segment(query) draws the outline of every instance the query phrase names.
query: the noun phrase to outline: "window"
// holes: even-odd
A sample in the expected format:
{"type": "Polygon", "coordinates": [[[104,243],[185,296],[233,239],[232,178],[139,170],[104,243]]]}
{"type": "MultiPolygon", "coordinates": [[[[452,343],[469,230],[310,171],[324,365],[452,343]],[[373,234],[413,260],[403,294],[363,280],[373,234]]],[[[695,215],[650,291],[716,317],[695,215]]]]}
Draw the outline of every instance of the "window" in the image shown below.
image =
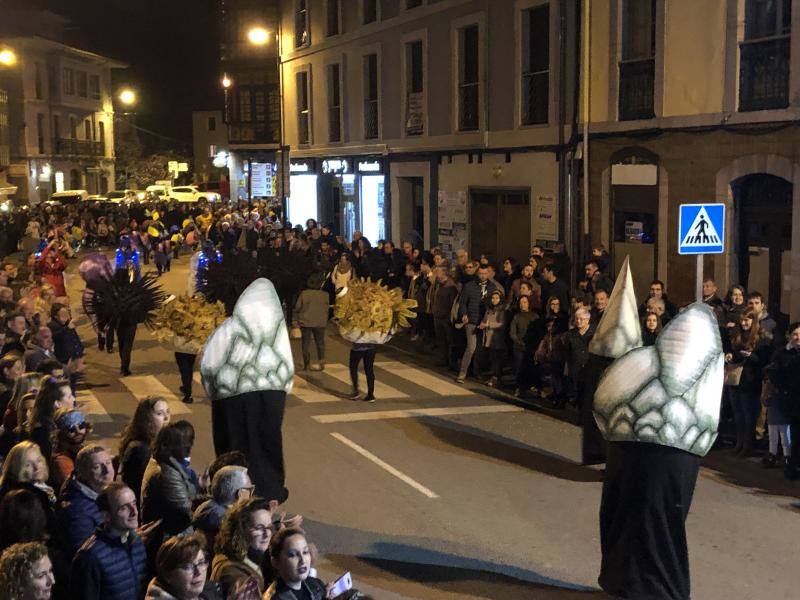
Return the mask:
{"type": "Polygon", "coordinates": [[[57,68],[53,65],[48,65],[48,93],[51,98],[55,96],[57,92],[58,88],[57,75],[57,68]]]}
{"type": "Polygon", "coordinates": [[[84,139],[87,140],[91,140],[92,138],[92,128],[91,123],[88,119],[84,121],[84,139]]]}
{"type": "Polygon", "coordinates": [[[60,116],[57,114],[53,114],[53,137],[56,141],[61,137],[60,122],[60,116]]]}
{"type": "Polygon", "coordinates": [[[739,111],[745,111],[784,108],[789,105],[791,22],[791,0],[747,0],[745,6],[745,24],[744,39],[740,44],[739,111]]]}
{"type": "Polygon", "coordinates": [[[655,53],[656,47],[655,25],[656,17],[656,0],[624,0],[623,5],[622,34],[622,54],[619,66],[619,120],[649,119],[654,117],[655,53]]]}
{"type": "Polygon", "coordinates": [[[99,75],[89,75],[89,85],[90,95],[92,99],[98,100],[101,98],[100,79],[99,75]]]}
{"type": "Polygon", "coordinates": [[[246,88],[238,89],[238,97],[239,101],[238,105],[239,113],[239,122],[252,122],[252,98],[250,89],[246,88]]]}
{"type": "Polygon", "coordinates": [[[88,98],[88,84],[87,73],[83,71],[77,71],[77,88],[78,96],[84,98],[88,98]]]}
{"type": "Polygon", "coordinates": [[[407,9],[411,9],[416,8],[423,5],[423,0],[405,0],[405,4],[407,9]]]}
{"type": "Polygon", "coordinates": [[[549,18],[550,14],[549,5],[543,5],[522,12],[522,80],[521,84],[522,96],[522,121],[523,125],[544,124],[548,122],[549,110],[549,18]]]}
{"type": "Polygon", "coordinates": [[[339,0],[327,0],[327,27],[326,32],[327,36],[333,36],[340,33],[340,5],[339,0]]]}
{"type": "MultiPolygon", "coordinates": [[[[98,140],[101,144],[105,145],[105,124],[103,121],[99,121],[98,124],[98,140]]],[[[104,148],[103,151],[104,153],[104,148]]]]}
{"type": "Polygon", "coordinates": [[[328,67],[328,104],[329,142],[341,142],[341,68],[339,64],[333,64],[328,67]]]}
{"type": "Polygon", "coordinates": [[[368,24],[377,21],[378,15],[378,9],[377,0],[362,0],[363,18],[363,24],[368,24]]]}
{"type": "Polygon", "coordinates": [[[298,119],[298,142],[301,144],[310,144],[310,100],[308,72],[302,71],[296,74],[297,105],[298,119]]]}
{"type": "Polygon", "coordinates": [[[424,67],[423,42],[418,40],[406,44],[406,107],[405,130],[407,135],[420,135],[424,133],[424,67]]]}
{"type": "Polygon", "coordinates": [[[44,126],[45,118],[45,114],[38,113],[37,116],[37,132],[38,154],[44,154],[45,150],[44,126]]]}
{"type": "Polygon", "coordinates": [[[308,0],[295,0],[295,48],[310,44],[309,35],[308,5],[307,7],[308,0]]]}
{"type": "Polygon", "coordinates": [[[71,116],[69,120],[70,126],[70,138],[73,139],[77,139],[77,121],[75,117],[71,116]]]}
{"type": "Polygon", "coordinates": [[[8,96],[6,91],[0,90],[0,167],[10,165],[9,133],[8,104],[8,96]]]}
{"type": "Polygon", "coordinates": [[[209,144],[208,158],[212,158],[216,157],[218,150],[218,146],[215,144],[211,144],[210,146],[209,144]]]}
{"type": "Polygon", "coordinates": [[[465,27],[459,31],[459,81],[458,114],[458,130],[463,131],[474,131],[479,129],[480,93],[479,25],[475,24],[465,27]]]}
{"type": "Polygon", "coordinates": [[[63,68],[63,91],[64,95],[75,95],[75,73],[73,69],[69,68],[63,68]]]}
{"type": "Polygon", "coordinates": [[[41,63],[35,61],[34,65],[35,87],[35,99],[43,99],[43,94],[42,75],[43,77],[42,67],[41,63]]]}
{"type": "Polygon", "coordinates": [[[364,135],[365,139],[373,139],[379,137],[379,124],[378,89],[379,89],[378,78],[378,66],[377,54],[371,54],[363,56],[364,81],[364,135]]]}
{"type": "Polygon", "coordinates": [[[207,118],[207,130],[210,132],[214,132],[216,129],[216,118],[212,116],[207,118]]]}

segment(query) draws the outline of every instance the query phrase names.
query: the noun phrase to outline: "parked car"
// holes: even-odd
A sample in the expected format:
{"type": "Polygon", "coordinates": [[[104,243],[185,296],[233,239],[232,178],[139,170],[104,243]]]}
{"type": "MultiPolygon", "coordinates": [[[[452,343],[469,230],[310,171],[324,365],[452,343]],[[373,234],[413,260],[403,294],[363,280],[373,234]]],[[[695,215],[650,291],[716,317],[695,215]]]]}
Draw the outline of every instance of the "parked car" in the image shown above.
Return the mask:
{"type": "Polygon", "coordinates": [[[167,199],[169,196],[170,188],[163,185],[157,184],[153,185],[147,186],[145,192],[148,200],[154,201],[167,199]]]}
{"type": "Polygon", "coordinates": [[[119,204],[130,200],[129,194],[125,191],[111,191],[106,194],[107,201],[115,204],[119,204]]]}
{"type": "Polygon", "coordinates": [[[197,202],[203,200],[211,202],[217,202],[221,201],[221,196],[219,193],[208,191],[201,191],[196,185],[192,185],[188,186],[183,186],[173,187],[170,191],[169,198],[173,200],[177,200],[181,202],[197,202]]]}

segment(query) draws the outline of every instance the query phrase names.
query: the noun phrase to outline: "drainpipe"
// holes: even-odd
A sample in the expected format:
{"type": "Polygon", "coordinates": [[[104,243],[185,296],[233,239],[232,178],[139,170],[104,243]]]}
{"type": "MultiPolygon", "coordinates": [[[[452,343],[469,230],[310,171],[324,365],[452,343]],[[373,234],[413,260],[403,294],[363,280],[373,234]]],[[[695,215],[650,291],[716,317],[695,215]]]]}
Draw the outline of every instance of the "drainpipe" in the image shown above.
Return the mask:
{"type": "Polygon", "coordinates": [[[582,234],[587,237],[589,233],[589,170],[589,133],[590,111],[590,68],[591,18],[591,0],[584,0],[583,4],[584,24],[583,73],[584,88],[583,111],[584,118],[583,137],[583,226],[582,234]]]}

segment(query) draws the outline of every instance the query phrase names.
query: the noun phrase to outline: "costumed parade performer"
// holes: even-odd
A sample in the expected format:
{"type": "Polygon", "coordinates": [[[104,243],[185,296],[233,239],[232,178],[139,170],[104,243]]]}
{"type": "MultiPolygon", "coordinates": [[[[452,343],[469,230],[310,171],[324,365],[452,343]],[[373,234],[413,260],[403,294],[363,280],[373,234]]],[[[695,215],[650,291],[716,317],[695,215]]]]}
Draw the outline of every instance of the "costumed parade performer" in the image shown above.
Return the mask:
{"type": "Polygon", "coordinates": [[[86,285],[82,297],[82,305],[84,313],[88,315],[90,322],[98,337],[98,346],[101,351],[107,348],[109,353],[113,351],[114,337],[113,329],[107,327],[101,328],[98,324],[96,318],[91,313],[89,306],[94,293],[94,289],[100,281],[110,279],[114,271],[110,261],[103,253],[91,253],[82,260],[79,266],[79,273],[86,285]]]}
{"type": "Polygon", "coordinates": [[[352,388],[350,399],[375,402],[374,391],[375,382],[374,371],[374,363],[377,347],[389,341],[399,328],[410,327],[409,318],[414,318],[416,313],[412,309],[417,307],[417,301],[412,299],[404,299],[400,288],[390,289],[379,282],[374,282],[368,279],[357,279],[351,281],[348,286],[339,291],[334,309],[334,320],[337,324],[341,336],[352,343],[349,359],[349,365],[352,388]],[[367,395],[362,395],[359,384],[358,365],[363,360],[367,386],[367,395]]]}
{"type": "Polygon", "coordinates": [[[162,221],[158,212],[154,211],[151,217],[151,221],[147,228],[147,233],[153,253],[153,259],[159,275],[170,270],[171,262],[170,246],[169,235],[162,221]]]}
{"type": "Polygon", "coordinates": [[[109,279],[100,279],[93,287],[93,293],[86,308],[90,318],[94,318],[100,328],[112,328],[116,331],[120,364],[120,371],[123,376],[131,375],[130,366],[131,354],[137,327],[140,323],[152,328],[154,313],[163,303],[166,295],[157,283],[157,276],[150,272],[145,274],[139,279],[131,279],[128,270],[118,270],[109,279]]]}
{"type": "Polygon", "coordinates": [[[163,344],[174,352],[175,358],[181,377],[181,385],[180,390],[183,396],[182,401],[188,404],[193,402],[192,390],[193,374],[196,357],[202,350],[203,345],[211,334],[225,319],[225,312],[222,303],[207,303],[202,296],[186,297],[173,297],[167,299],[162,307],[154,315],[154,336],[163,344]]]}
{"type": "Polygon", "coordinates": [[[690,574],[685,524],[692,500],[701,461],[716,440],[724,372],[724,359],[717,321],[711,308],[699,302],[692,304],[666,325],[653,346],[641,347],[641,334],[630,272],[626,261],[594,338],[592,353],[614,359],[603,375],[594,396],[594,412],[597,424],[608,445],[600,513],[600,531],[602,558],[599,585],[613,597],[643,600],[690,600],[690,574]]]}
{"type": "Polygon", "coordinates": [[[210,240],[206,240],[201,249],[193,254],[190,260],[189,269],[189,276],[187,289],[189,297],[199,293],[203,293],[206,283],[206,275],[211,263],[222,263],[222,254],[216,249],[214,243],[210,240]]]}
{"type": "Polygon", "coordinates": [[[137,280],[141,278],[141,270],[140,266],[139,253],[132,241],[130,235],[122,235],[120,238],[120,243],[115,256],[115,271],[124,271],[128,273],[129,278],[137,280]]]}
{"type": "Polygon", "coordinates": [[[200,367],[204,387],[212,405],[212,430],[216,455],[235,450],[243,452],[247,458],[249,472],[258,496],[283,503],[288,497],[285,481],[282,438],[282,425],[287,393],[291,392],[294,367],[288,332],[280,300],[271,281],[260,277],[250,284],[236,301],[233,314],[212,333],[205,345],[200,367]]]}

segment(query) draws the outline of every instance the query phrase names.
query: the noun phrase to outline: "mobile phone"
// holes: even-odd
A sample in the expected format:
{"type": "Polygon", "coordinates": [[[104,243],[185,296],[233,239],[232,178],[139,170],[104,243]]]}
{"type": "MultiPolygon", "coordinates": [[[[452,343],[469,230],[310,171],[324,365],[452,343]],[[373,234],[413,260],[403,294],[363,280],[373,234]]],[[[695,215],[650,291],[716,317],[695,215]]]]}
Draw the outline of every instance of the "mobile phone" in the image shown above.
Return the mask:
{"type": "Polygon", "coordinates": [[[335,598],[340,595],[349,590],[352,589],[352,578],[350,572],[346,572],[338,579],[336,581],[331,588],[329,598],[335,598]]]}

